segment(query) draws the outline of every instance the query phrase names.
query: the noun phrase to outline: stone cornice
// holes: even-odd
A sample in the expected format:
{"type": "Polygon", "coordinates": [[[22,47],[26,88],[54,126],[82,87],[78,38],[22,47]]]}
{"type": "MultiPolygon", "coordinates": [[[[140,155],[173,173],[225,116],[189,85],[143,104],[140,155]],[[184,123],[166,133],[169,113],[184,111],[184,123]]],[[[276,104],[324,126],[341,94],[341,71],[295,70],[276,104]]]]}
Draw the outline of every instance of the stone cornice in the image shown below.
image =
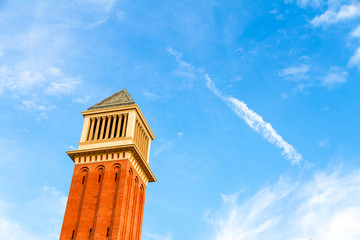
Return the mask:
{"type": "Polygon", "coordinates": [[[78,150],[68,151],[66,152],[73,161],[75,162],[75,157],[91,156],[99,154],[110,153],[121,151],[130,151],[134,156],[136,160],[141,167],[141,168],[144,172],[149,180],[149,182],[153,182],[157,181],[156,177],[155,176],[151,170],[149,165],[146,161],[144,157],[136,146],[135,144],[127,144],[129,145],[125,145],[110,147],[95,148],[78,150]]]}

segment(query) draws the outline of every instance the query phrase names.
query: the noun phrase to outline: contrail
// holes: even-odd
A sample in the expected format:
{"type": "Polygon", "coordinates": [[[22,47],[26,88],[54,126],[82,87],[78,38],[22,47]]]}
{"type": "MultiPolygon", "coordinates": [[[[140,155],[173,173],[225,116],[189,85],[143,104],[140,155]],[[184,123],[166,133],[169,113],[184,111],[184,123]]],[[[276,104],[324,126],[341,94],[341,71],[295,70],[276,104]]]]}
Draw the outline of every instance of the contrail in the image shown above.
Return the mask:
{"type": "Polygon", "coordinates": [[[299,163],[303,159],[302,155],[297,152],[295,148],[284,140],[273,128],[270,123],[264,121],[262,117],[252,110],[248,108],[246,104],[242,101],[230,96],[224,96],[216,86],[207,73],[204,76],[207,81],[206,85],[213,93],[227,104],[233,112],[234,112],[248,124],[250,128],[259,133],[267,140],[271,143],[282,149],[282,155],[293,164],[299,163]]]}

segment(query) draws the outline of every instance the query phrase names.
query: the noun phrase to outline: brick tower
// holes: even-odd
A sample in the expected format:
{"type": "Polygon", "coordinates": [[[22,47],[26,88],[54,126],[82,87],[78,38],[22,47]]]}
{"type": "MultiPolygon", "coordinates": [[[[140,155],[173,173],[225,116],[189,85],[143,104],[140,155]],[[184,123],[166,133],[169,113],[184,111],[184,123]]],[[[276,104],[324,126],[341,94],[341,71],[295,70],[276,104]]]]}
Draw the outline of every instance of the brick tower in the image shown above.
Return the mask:
{"type": "Polygon", "coordinates": [[[146,187],[148,182],[155,182],[156,179],[149,166],[149,159],[150,143],[154,136],[139,108],[125,89],[100,102],[82,113],[84,117],[84,123],[78,150],[66,152],[74,162],[75,166],[67,204],[60,237],[61,240],[83,240],[87,239],[126,240],[140,240],[146,187]]]}

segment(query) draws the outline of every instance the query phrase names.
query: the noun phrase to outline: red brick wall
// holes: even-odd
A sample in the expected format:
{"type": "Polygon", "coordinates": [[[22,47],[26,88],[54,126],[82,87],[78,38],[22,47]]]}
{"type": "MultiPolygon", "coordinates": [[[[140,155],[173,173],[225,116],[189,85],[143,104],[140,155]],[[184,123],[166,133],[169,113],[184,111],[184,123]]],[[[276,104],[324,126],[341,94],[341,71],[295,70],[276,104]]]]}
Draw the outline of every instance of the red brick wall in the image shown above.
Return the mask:
{"type": "Polygon", "coordinates": [[[109,161],[75,165],[71,186],[60,237],[60,240],[69,240],[74,239],[81,240],[86,239],[129,240],[140,240],[146,187],[128,160],[109,161]]]}

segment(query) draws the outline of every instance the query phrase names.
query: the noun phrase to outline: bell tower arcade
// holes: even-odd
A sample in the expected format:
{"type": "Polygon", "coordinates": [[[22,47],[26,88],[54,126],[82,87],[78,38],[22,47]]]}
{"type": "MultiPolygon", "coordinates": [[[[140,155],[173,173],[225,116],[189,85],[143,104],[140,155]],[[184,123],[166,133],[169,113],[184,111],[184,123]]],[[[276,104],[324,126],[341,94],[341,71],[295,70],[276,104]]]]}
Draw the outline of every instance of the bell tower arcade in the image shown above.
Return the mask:
{"type": "Polygon", "coordinates": [[[104,239],[109,240],[141,240],[141,233],[146,187],[149,181],[154,183],[156,179],[149,166],[150,141],[155,138],[139,108],[125,89],[124,89],[119,92],[98,103],[82,113],[84,117],[84,123],[78,150],[66,152],[74,162],[75,166],[62,227],[60,236],[60,240],[104,239]]]}

